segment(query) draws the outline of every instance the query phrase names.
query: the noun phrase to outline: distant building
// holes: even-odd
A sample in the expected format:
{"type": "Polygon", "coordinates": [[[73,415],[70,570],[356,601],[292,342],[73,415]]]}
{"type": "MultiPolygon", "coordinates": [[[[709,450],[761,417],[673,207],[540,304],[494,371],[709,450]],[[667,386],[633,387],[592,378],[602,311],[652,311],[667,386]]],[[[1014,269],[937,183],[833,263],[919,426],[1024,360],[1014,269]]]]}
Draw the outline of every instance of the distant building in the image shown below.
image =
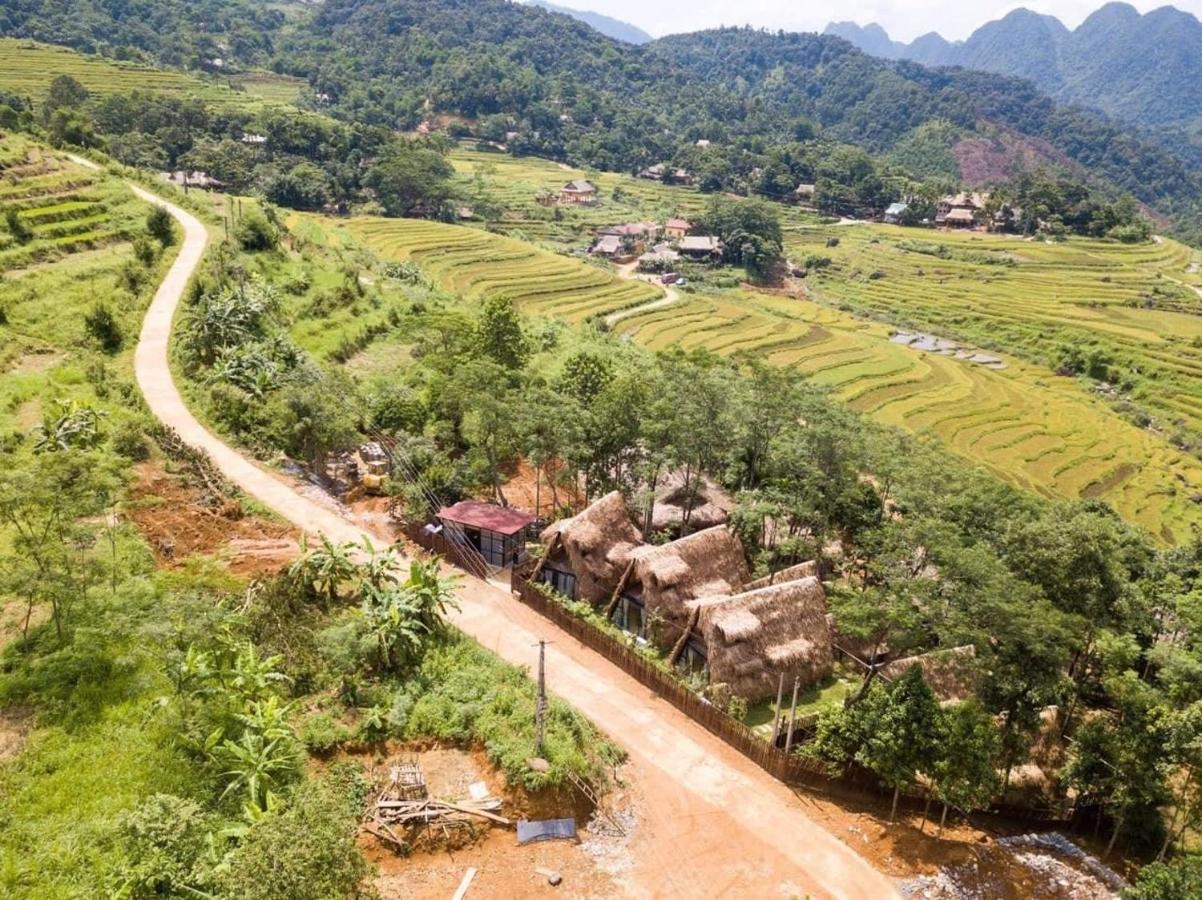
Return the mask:
{"type": "Polygon", "coordinates": [[[693,226],[685,220],[677,218],[672,218],[667,221],[664,231],[666,236],[670,239],[675,240],[680,240],[686,237],[691,231],[693,226]]]}
{"type": "Polygon", "coordinates": [[[600,238],[590,251],[591,254],[599,256],[612,257],[619,255],[622,250],[622,242],[620,237],[615,235],[605,235],[600,238]]]}
{"type": "Polygon", "coordinates": [[[240,139],[242,143],[252,145],[264,145],[267,141],[266,136],[260,134],[250,133],[244,133],[240,139]]]}
{"type": "Polygon", "coordinates": [[[666,169],[665,165],[661,163],[650,167],[645,168],[638,172],[637,177],[644,180],[663,181],[666,169]]]}
{"type": "Polygon", "coordinates": [[[664,179],[666,183],[676,185],[692,185],[696,182],[696,178],[688,170],[681,168],[676,168],[666,175],[664,179]]]}
{"type": "Polygon", "coordinates": [[[633,240],[655,240],[658,236],[660,230],[658,224],[651,222],[636,222],[606,227],[597,232],[599,236],[615,236],[622,239],[633,240]]]}
{"type": "Polygon", "coordinates": [[[903,216],[910,209],[907,203],[897,202],[890,205],[884,212],[884,222],[888,224],[899,224],[903,216]]]}
{"type": "Polygon", "coordinates": [[[490,567],[506,567],[525,558],[525,530],[536,520],[533,515],[514,509],[474,500],[466,500],[438,510],[437,519],[444,528],[448,542],[465,544],[480,554],[490,567]]]}
{"type": "Polygon", "coordinates": [[[973,227],[978,216],[983,211],[990,195],[977,192],[962,192],[958,194],[945,196],[938,201],[935,222],[936,226],[961,227],[973,227]]]}
{"type": "Polygon", "coordinates": [[[721,256],[723,249],[722,241],[717,236],[689,236],[682,239],[679,246],[679,250],[682,255],[695,259],[714,259],[721,256]]]}
{"type": "Polygon", "coordinates": [[[575,180],[564,185],[560,192],[559,201],[566,204],[591,204],[596,201],[598,190],[589,180],[575,180]]]}
{"type": "Polygon", "coordinates": [[[793,198],[795,202],[803,205],[809,205],[813,203],[815,195],[815,185],[811,184],[799,184],[793,193],[793,198]]]}
{"type": "Polygon", "coordinates": [[[162,173],[162,177],[167,182],[186,189],[193,187],[209,190],[219,190],[225,186],[223,182],[202,171],[178,171],[162,173]]]}
{"type": "Polygon", "coordinates": [[[711,141],[707,139],[700,139],[696,141],[696,146],[700,148],[707,148],[711,146],[711,141]]]}
{"type": "Polygon", "coordinates": [[[943,223],[946,227],[955,228],[973,228],[977,222],[973,210],[962,208],[955,208],[946,213],[943,218],[943,223]]]}

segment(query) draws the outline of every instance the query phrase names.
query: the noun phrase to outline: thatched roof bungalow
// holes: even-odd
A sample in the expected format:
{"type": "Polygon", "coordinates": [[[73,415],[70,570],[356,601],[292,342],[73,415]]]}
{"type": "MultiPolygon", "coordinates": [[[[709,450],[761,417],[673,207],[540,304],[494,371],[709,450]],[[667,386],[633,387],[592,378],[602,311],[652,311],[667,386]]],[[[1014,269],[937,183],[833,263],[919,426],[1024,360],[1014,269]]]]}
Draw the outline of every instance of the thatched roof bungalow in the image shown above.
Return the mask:
{"type": "Polygon", "coordinates": [[[961,702],[973,694],[975,679],[975,649],[972,645],[937,650],[892,661],[880,668],[881,673],[892,680],[903,677],[912,666],[917,665],[922,669],[924,679],[941,702],[961,702]]]}
{"type": "Polygon", "coordinates": [[[776,690],[782,673],[787,683],[797,676],[805,687],[830,676],[833,668],[833,657],[825,594],[821,582],[814,576],[761,587],[734,595],[702,598],[689,604],[699,612],[698,627],[704,642],[711,682],[727,685],[734,694],[753,701],[770,695],[776,690]]]}
{"type": "Polygon", "coordinates": [[[751,582],[745,586],[745,590],[749,591],[768,586],[818,576],[817,560],[810,560],[778,571],[751,582]]]}
{"type": "Polygon", "coordinates": [[[675,470],[663,477],[656,488],[652,512],[651,529],[656,532],[666,530],[678,532],[685,526],[685,510],[688,509],[688,526],[690,530],[701,530],[728,523],[734,504],[733,499],[720,487],[704,475],[694,485],[686,486],[683,470],[675,470]],[[690,503],[689,493],[694,493],[690,503]]]}
{"type": "Polygon", "coordinates": [[[728,596],[740,592],[748,579],[748,571],[741,544],[734,532],[724,525],[702,530],[664,545],[639,547],[633,551],[634,566],[631,591],[636,591],[647,615],[661,624],[660,642],[672,643],[689,624],[692,611],[688,606],[690,601],[703,597],[728,596]]]}
{"type": "Polygon", "coordinates": [[[550,554],[540,573],[540,578],[574,599],[583,599],[596,604],[608,600],[629,564],[633,552],[642,542],[642,535],[631,522],[623,495],[616,490],[598,499],[577,515],[554,523],[543,531],[540,537],[550,554]]]}

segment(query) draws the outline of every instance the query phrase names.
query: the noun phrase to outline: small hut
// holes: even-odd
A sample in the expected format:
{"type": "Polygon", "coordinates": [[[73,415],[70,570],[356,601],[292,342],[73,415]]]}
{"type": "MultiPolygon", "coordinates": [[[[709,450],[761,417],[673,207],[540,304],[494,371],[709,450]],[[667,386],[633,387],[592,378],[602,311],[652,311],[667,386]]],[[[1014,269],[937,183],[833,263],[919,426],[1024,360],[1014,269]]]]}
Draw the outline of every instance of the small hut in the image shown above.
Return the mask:
{"type": "Polygon", "coordinates": [[[702,476],[691,485],[686,486],[684,472],[677,470],[667,474],[656,488],[650,529],[655,532],[666,530],[678,533],[686,526],[685,514],[688,509],[687,527],[692,531],[701,530],[728,523],[734,504],[732,498],[709,478],[702,476]]]}
{"type": "Polygon", "coordinates": [[[727,526],[722,525],[700,531],[664,545],[637,547],[633,553],[634,564],[630,592],[650,617],[661,624],[658,636],[660,643],[670,646],[691,626],[692,611],[688,606],[689,602],[702,597],[727,596],[740,592],[749,576],[740,540],[727,526]]]}
{"type": "Polygon", "coordinates": [[[912,666],[917,665],[921,668],[924,679],[939,700],[946,703],[961,702],[973,694],[975,679],[975,648],[971,644],[958,647],[938,650],[892,661],[880,668],[881,673],[892,680],[903,677],[912,666]]]}
{"type": "Polygon", "coordinates": [[[775,693],[782,673],[787,683],[798,677],[804,688],[829,676],[833,669],[833,657],[825,594],[820,581],[814,576],[761,587],[731,596],[702,598],[689,605],[699,611],[698,629],[702,637],[711,681],[727,685],[734,694],[750,700],[756,700],[775,693]]]}
{"type": "Polygon", "coordinates": [[[642,536],[630,520],[623,495],[616,490],[600,498],[574,517],[558,521],[542,532],[541,539],[547,549],[546,561],[539,570],[539,578],[567,596],[597,604],[608,600],[628,567],[633,551],[642,541],[642,536]]]}

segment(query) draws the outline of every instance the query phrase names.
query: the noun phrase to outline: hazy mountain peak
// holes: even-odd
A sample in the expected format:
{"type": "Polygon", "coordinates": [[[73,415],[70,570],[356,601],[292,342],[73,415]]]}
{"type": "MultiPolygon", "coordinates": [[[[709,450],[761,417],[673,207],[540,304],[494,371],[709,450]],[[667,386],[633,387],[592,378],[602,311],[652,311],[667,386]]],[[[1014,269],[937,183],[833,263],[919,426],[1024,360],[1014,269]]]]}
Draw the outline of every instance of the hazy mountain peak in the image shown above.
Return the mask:
{"type": "Polygon", "coordinates": [[[586,10],[579,10],[561,6],[542,0],[525,0],[531,5],[553,12],[565,15],[585,23],[601,33],[616,40],[634,44],[644,44],[653,40],[651,35],[634,25],[602,14],[586,10]]]}

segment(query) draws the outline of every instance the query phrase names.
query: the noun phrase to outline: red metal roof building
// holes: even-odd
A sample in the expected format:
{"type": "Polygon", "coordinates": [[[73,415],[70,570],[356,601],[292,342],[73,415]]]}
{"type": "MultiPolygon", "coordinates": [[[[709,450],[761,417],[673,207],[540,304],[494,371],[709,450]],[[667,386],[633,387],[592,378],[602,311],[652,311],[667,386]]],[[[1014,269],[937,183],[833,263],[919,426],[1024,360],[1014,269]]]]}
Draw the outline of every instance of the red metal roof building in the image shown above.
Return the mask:
{"type": "Polygon", "coordinates": [[[482,555],[490,566],[507,567],[525,556],[525,529],[536,521],[535,516],[522,511],[476,500],[465,500],[439,510],[437,518],[444,525],[447,540],[468,544],[482,555]]]}

